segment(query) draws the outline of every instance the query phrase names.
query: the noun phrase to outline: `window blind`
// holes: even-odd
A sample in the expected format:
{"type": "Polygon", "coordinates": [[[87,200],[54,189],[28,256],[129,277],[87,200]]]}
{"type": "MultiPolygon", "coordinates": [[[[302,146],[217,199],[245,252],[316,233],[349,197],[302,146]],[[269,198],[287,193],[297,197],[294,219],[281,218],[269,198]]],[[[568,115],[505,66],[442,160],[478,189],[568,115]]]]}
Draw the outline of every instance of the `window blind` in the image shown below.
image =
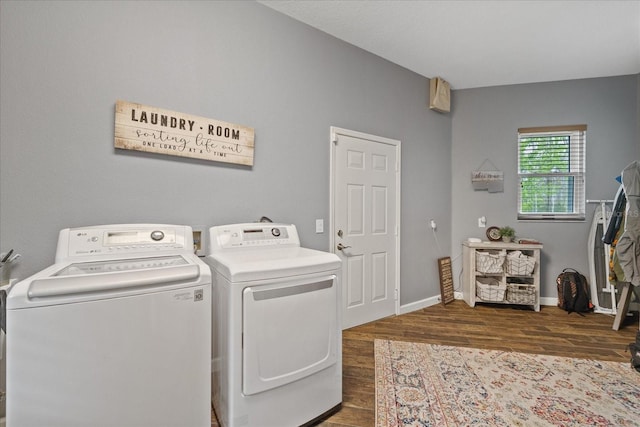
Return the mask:
{"type": "Polygon", "coordinates": [[[585,173],[586,125],[565,126],[530,128],[518,128],[518,173],[520,182],[518,200],[518,219],[585,220],[585,173]]]}

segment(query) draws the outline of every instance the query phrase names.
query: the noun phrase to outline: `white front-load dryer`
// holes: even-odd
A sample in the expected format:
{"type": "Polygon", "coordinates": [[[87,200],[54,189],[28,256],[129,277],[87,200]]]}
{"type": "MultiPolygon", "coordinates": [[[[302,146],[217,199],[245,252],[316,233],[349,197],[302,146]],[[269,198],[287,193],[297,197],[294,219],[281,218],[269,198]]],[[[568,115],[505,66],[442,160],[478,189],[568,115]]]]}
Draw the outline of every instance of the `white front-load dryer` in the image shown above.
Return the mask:
{"type": "Polygon", "coordinates": [[[210,229],[206,261],[211,267],[213,276],[212,399],[218,420],[223,427],[253,426],[266,427],[300,426],[322,417],[339,408],[342,400],[342,374],[340,300],[340,259],[334,254],[301,247],[295,226],[269,223],[250,223],[214,227],[210,229]]]}

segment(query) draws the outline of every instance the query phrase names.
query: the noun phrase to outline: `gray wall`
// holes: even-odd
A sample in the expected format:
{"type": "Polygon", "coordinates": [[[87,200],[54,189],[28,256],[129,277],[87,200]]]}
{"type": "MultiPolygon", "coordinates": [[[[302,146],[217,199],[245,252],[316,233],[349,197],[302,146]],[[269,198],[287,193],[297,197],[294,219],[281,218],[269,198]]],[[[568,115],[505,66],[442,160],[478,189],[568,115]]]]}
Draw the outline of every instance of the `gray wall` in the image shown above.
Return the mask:
{"type": "Polygon", "coordinates": [[[402,140],[402,227],[401,304],[418,301],[439,294],[436,258],[450,252],[451,218],[451,117],[427,109],[428,83],[427,79],[252,2],[0,2],[0,250],[16,249],[24,258],[14,275],[22,279],[52,263],[59,229],[95,224],[152,222],[210,226],[234,222],[254,221],[265,215],[276,221],[296,223],[305,246],[327,250],[329,240],[329,127],[336,126],[402,140]],[[255,165],[251,168],[113,149],[115,100],[119,99],[254,127],[256,135],[255,165]],[[438,222],[439,251],[427,223],[431,217],[438,222]],[[315,218],[325,219],[325,234],[315,234],[315,218]]]}
{"type": "Polygon", "coordinates": [[[640,74],[638,74],[637,77],[637,108],[636,112],[637,134],[637,143],[636,147],[637,149],[637,153],[635,157],[636,159],[640,159],[640,74]]]}
{"type": "Polygon", "coordinates": [[[638,75],[463,90],[456,91],[452,125],[452,214],[453,220],[452,251],[459,254],[461,243],[468,237],[484,237],[485,230],[477,227],[477,218],[484,215],[489,225],[512,225],[519,236],[535,238],[543,242],[541,292],[543,297],[556,297],[555,278],[565,267],[571,267],[588,274],[587,240],[595,205],[587,205],[587,221],[576,223],[542,223],[517,221],[517,128],[524,127],[577,124],[587,124],[586,199],[613,199],[619,186],[615,179],[626,165],[638,158],[638,75]],[[504,193],[492,193],[472,190],[469,173],[479,168],[484,159],[488,159],[500,170],[504,171],[504,193]]]}
{"type": "Polygon", "coordinates": [[[155,222],[205,226],[255,220],[265,215],[277,221],[296,223],[305,246],[329,250],[329,126],[336,126],[402,140],[402,191],[401,304],[415,303],[439,294],[436,258],[451,254],[457,279],[460,268],[460,243],[469,236],[484,237],[484,229],[477,228],[477,216],[486,216],[490,225],[513,225],[519,235],[537,238],[544,242],[542,296],[555,297],[554,277],[565,266],[587,270],[586,242],[593,206],[589,206],[587,223],[536,224],[516,221],[516,128],[528,126],[587,123],[587,198],[612,198],[618,185],[612,179],[632,160],[640,157],[640,76],[632,76],[463,90],[452,93],[452,114],[438,114],[427,109],[429,80],[252,2],[1,2],[0,7],[0,252],[13,248],[24,255],[16,276],[22,279],[52,263],[58,231],[63,228],[106,223],[155,222]],[[113,149],[114,102],[120,99],[254,127],[256,134],[255,165],[251,168],[113,149]],[[505,173],[505,193],[472,192],[469,175],[487,158],[505,173]],[[315,218],[325,219],[326,233],[315,234],[315,218]],[[435,238],[427,224],[431,218],[439,224],[435,238]]]}

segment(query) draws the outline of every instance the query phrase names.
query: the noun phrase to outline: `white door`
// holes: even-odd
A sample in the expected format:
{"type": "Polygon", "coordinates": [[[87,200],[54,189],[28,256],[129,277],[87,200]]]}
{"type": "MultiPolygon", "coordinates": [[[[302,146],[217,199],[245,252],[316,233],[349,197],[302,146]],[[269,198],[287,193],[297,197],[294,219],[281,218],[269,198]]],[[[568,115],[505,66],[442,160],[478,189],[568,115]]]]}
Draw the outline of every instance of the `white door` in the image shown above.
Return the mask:
{"type": "Polygon", "coordinates": [[[397,313],[399,275],[400,141],[384,138],[332,127],[331,132],[332,221],[331,230],[331,242],[334,252],[342,258],[343,315],[342,325],[344,329],[365,323],[397,313]]]}

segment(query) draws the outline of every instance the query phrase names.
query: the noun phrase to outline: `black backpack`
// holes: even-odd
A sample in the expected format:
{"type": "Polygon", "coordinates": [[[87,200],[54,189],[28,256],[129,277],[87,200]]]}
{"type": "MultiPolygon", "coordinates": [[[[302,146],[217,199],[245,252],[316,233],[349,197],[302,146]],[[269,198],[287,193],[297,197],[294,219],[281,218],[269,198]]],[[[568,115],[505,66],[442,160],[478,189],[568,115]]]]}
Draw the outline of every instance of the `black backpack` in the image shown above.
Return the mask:
{"type": "Polygon", "coordinates": [[[557,276],[558,306],[569,313],[575,312],[580,313],[588,312],[593,309],[593,305],[590,300],[589,288],[585,276],[573,269],[566,268],[557,276]]]}

